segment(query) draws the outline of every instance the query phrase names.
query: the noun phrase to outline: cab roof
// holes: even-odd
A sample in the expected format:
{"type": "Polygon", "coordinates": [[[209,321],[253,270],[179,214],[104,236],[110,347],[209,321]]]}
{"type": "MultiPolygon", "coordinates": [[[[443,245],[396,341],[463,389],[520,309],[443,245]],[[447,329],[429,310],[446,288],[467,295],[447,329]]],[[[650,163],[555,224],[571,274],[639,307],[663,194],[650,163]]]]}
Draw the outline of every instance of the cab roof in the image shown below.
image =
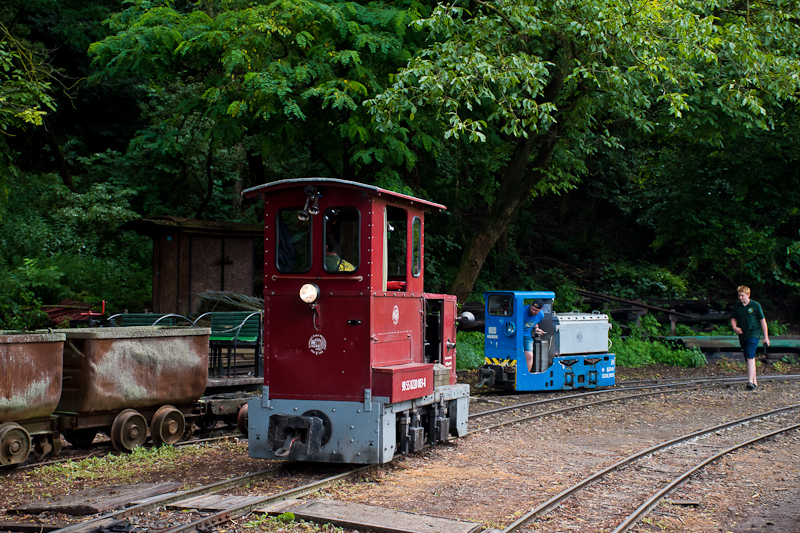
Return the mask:
{"type": "Polygon", "coordinates": [[[433,209],[446,210],[444,205],[402,194],[371,185],[351,181],[329,178],[310,178],[279,180],[250,188],[243,191],[242,195],[246,197],[253,197],[262,194],[268,194],[276,191],[309,185],[325,185],[358,190],[376,197],[382,197],[404,203],[409,203],[421,209],[433,209]]]}

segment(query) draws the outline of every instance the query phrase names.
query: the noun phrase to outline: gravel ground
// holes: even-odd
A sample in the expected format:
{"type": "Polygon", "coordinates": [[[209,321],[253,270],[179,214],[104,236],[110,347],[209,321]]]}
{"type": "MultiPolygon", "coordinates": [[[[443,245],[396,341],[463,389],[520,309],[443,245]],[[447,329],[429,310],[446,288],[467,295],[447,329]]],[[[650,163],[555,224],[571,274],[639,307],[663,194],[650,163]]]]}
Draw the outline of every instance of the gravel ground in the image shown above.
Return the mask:
{"type": "MultiPolygon", "coordinates": [[[[800,403],[800,382],[762,383],[756,391],[747,391],[743,385],[677,394],[662,395],[586,409],[527,422],[499,430],[478,433],[425,452],[404,457],[376,469],[366,480],[327,491],[324,497],[476,522],[501,529],[526,511],[579,480],[625,456],[687,432],[781,406],[800,403]]],[[[673,500],[697,500],[698,506],[661,505],[637,531],[743,532],[747,531],[800,532],[800,435],[796,432],[751,447],[713,465],[681,487],[673,500]]],[[[127,466],[95,475],[81,474],[78,480],[61,470],[10,473],[0,478],[0,509],[40,498],[54,497],[93,486],[130,482],[182,481],[191,486],[266,468],[267,462],[248,458],[245,443],[232,440],[220,445],[208,446],[194,452],[181,452],[174,458],[134,468],[127,466]]],[[[618,369],[618,380],[719,375],[742,376],[743,369],[725,361],[698,369],[651,367],[644,369],[618,369]]],[[[601,531],[589,523],[577,527],[535,523],[528,530],[601,531]]],[[[259,491],[274,491],[287,480],[278,480],[253,487],[259,491]]],[[[306,529],[288,524],[280,526],[283,531],[306,529]]],[[[760,375],[776,373],[773,366],[760,369],[760,375]]],[[[16,516],[0,513],[0,520],[19,520],[16,516]]],[[[798,366],[783,369],[800,375],[798,366]]],[[[44,516],[42,522],[65,518],[44,516]]],[[[226,531],[244,529],[239,524],[226,531]]]]}

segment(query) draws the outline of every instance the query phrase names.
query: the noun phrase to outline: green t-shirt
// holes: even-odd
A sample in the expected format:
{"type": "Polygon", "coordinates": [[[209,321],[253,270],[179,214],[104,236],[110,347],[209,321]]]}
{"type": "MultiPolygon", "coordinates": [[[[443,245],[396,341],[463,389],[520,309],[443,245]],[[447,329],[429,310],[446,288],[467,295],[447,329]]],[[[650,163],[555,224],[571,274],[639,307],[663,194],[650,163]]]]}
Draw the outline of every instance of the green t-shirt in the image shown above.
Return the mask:
{"type": "Polygon", "coordinates": [[[737,325],[744,331],[740,337],[745,338],[759,338],[761,330],[759,321],[764,318],[763,310],[758,302],[751,300],[746,307],[740,302],[734,303],[731,318],[736,319],[737,325]]]}

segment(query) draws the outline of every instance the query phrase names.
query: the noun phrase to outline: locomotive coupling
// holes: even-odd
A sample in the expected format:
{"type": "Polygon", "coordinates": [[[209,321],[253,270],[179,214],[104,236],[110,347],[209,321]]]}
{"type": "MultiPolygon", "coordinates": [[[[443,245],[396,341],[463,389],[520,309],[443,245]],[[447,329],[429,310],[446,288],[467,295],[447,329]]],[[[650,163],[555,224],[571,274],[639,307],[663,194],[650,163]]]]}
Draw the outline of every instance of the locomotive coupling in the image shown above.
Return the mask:
{"type": "Polygon", "coordinates": [[[314,411],[300,415],[290,415],[278,414],[270,416],[268,434],[268,442],[270,447],[278,457],[286,457],[292,455],[312,455],[320,451],[330,438],[330,420],[323,420],[324,414],[314,411]]]}

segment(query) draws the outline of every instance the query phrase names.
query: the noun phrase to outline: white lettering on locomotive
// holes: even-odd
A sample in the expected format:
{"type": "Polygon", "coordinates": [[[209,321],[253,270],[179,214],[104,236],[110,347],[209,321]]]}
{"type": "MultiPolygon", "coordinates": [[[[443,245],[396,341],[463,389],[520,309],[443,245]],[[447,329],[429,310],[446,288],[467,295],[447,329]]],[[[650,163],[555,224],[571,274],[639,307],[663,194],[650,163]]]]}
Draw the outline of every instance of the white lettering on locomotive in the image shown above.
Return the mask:
{"type": "Polygon", "coordinates": [[[316,355],[322,354],[325,350],[327,346],[327,342],[323,336],[319,334],[315,334],[309,339],[308,346],[311,351],[316,355]]]}
{"type": "Polygon", "coordinates": [[[401,382],[401,391],[407,391],[414,390],[426,387],[426,377],[421,377],[423,378],[419,378],[407,380],[401,382]]]}

